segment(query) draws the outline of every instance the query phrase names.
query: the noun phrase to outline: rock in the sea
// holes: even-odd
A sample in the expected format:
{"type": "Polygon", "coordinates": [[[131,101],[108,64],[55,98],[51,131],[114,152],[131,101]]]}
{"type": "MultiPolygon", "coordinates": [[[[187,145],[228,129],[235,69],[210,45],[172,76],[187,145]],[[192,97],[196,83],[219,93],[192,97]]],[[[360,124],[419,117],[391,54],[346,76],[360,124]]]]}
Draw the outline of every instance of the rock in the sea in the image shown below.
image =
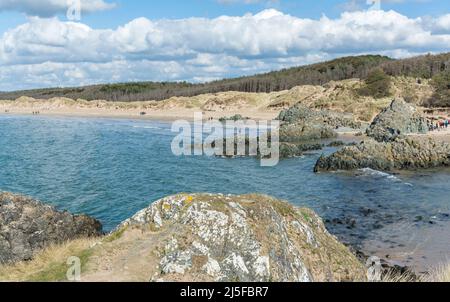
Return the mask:
{"type": "Polygon", "coordinates": [[[391,104],[391,105],[381,112],[374,120],[367,131],[367,135],[380,142],[385,142],[390,141],[401,135],[413,133],[428,133],[428,128],[427,121],[418,108],[411,104],[406,103],[403,99],[395,99],[391,104]]]}
{"type": "Polygon", "coordinates": [[[337,133],[335,132],[336,128],[343,127],[347,127],[357,129],[361,128],[361,123],[357,122],[350,116],[341,113],[324,110],[314,110],[300,103],[287,110],[281,112],[278,118],[281,122],[280,133],[280,141],[293,143],[295,142],[316,140],[336,137],[337,133]]]}
{"type": "MultiPolygon", "coordinates": [[[[230,195],[196,194],[192,195],[182,194],[161,199],[123,223],[116,232],[121,234],[121,242],[127,242],[126,246],[132,246],[127,237],[133,238],[136,230],[140,230],[141,242],[157,242],[147,253],[149,264],[157,262],[157,267],[149,266],[148,274],[152,274],[152,281],[327,281],[346,281],[365,280],[366,276],[364,267],[348,249],[327,232],[321,219],[312,210],[295,207],[287,203],[267,196],[257,195],[248,195],[236,196],[230,195]]],[[[146,265],[138,265],[142,269],[146,265]]]]}
{"type": "Polygon", "coordinates": [[[300,123],[282,125],[280,128],[280,141],[283,142],[295,143],[300,142],[310,141],[337,137],[337,134],[334,129],[327,125],[323,124],[317,124],[306,122],[298,122],[300,123]]]}
{"type": "Polygon", "coordinates": [[[438,142],[428,137],[419,138],[401,136],[388,143],[380,142],[370,139],[365,141],[358,145],[346,147],[329,156],[322,156],[318,161],[315,167],[315,172],[325,171],[348,170],[367,168],[384,171],[439,167],[442,166],[450,166],[450,145],[443,142],[438,142]]]}
{"type": "Polygon", "coordinates": [[[309,151],[313,151],[320,150],[323,148],[323,144],[316,143],[310,142],[309,143],[305,142],[301,142],[297,143],[281,143],[280,146],[280,158],[288,158],[302,156],[305,152],[309,151]]]}
{"type": "Polygon", "coordinates": [[[60,212],[49,206],[27,197],[6,193],[0,193],[0,264],[3,264],[32,259],[36,252],[52,244],[62,243],[76,238],[101,235],[102,227],[100,223],[96,220],[87,216],[81,215],[72,215],[66,212],[60,212]]]}

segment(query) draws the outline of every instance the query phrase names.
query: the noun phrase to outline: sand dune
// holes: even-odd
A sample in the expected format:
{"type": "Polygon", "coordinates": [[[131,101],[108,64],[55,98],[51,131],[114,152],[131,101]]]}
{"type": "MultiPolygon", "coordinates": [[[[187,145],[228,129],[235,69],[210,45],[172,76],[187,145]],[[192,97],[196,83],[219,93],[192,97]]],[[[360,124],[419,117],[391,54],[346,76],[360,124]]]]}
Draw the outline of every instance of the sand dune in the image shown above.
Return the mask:
{"type": "MultiPolygon", "coordinates": [[[[43,115],[80,116],[161,119],[192,119],[194,112],[203,112],[205,118],[220,118],[237,114],[254,119],[274,119],[280,111],[300,102],[305,104],[312,108],[327,109],[354,114],[356,118],[362,121],[369,121],[381,110],[389,104],[392,98],[376,99],[357,95],[356,90],[361,87],[362,83],[359,79],[352,79],[338,82],[331,82],[323,86],[314,86],[308,85],[295,87],[291,90],[268,93],[258,93],[228,92],[212,94],[207,94],[191,97],[173,97],[164,101],[126,102],[110,102],[103,100],[88,101],[79,99],[75,100],[61,97],[46,100],[27,97],[22,97],[15,100],[0,100],[0,114],[30,114],[37,113],[43,115]]],[[[393,78],[392,97],[410,97],[411,102],[420,103],[432,95],[432,87],[425,81],[420,85],[414,78],[393,78]]]]}

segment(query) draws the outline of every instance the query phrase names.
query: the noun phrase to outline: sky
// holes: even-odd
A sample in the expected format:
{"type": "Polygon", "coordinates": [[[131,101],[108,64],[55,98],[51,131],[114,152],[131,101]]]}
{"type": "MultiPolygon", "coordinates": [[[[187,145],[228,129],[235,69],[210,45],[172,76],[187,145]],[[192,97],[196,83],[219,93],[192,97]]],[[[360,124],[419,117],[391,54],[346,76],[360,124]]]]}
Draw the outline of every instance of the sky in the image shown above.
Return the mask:
{"type": "Polygon", "coordinates": [[[38,88],[88,85],[100,83],[138,81],[177,81],[204,82],[223,78],[248,75],[318,62],[348,55],[380,54],[401,58],[427,53],[450,52],[450,1],[444,0],[239,0],[167,0],[163,1],[111,0],[0,0],[0,91],[38,88]]]}

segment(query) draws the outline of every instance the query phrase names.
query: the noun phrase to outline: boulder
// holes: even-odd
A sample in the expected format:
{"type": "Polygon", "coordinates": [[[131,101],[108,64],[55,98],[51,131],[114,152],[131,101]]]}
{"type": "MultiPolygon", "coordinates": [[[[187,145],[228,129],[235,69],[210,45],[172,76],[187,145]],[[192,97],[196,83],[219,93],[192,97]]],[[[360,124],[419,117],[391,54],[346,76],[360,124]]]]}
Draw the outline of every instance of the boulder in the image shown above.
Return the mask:
{"type": "Polygon", "coordinates": [[[401,135],[413,133],[427,133],[428,129],[427,120],[416,106],[407,103],[402,99],[396,99],[392,101],[391,105],[382,111],[374,120],[367,131],[367,135],[380,142],[385,142],[390,141],[401,135]]]}
{"type": "MultiPolygon", "coordinates": [[[[149,242],[149,249],[145,251],[149,270],[138,275],[152,275],[152,281],[243,281],[247,282],[262,281],[345,281],[366,280],[365,268],[352,253],[333,236],[328,233],[321,219],[312,210],[295,207],[286,202],[262,195],[244,195],[240,196],[216,194],[181,194],[161,199],[121,224],[111,236],[115,238],[120,237],[116,243],[110,243],[132,249],[138,233],[143,239],[138,242],[142,254],[142,242],[149,242]],[[156,267],[151,263],[158,263],[156,267]]],[[[96,280],[97,276],[104,277],[101,271],[88,280],[96,280]]],[[[136,265],[140,270],[145,270],[146,264],[136,265]]],[[[126,266],[133,267],[131,258],[126,266]]],[[[111,248],[104,245],[105,250],[111,248]]],[[[122,252],[123,255],[132,253],[122,252]]]]}
{"type": "Polygon", "coordinates": [[[280,141],[293,143],[294,142],[316,140],[329,138],[333,138],[337,136],[336,129],[340,127],[347,127],[355,129],[359,129],[361,127],[361,123],[357,122],[350,116],[341,113],[324,110],[314,110],[300,103],[287,110],[281,112],[278,118],[281,122],[280,133],[280,141]]]}
{"type": "Polygon", "coordinates": [[[285,124],[280,127],[280,141],[283,142],[296,143],[300,142],[317,140],[331,138],[336,138],[337,134],[334,129],[326,125],[322,124],[318,124],[306,122],[305,123],[285,124]]]}
{"type": "Polygon", "coordinates": [[[280,146],[280,158],[288,158],[302,156],[305,152],[321,150],[323,148],[323,144],[315,143],[309,143],[303,142],[305,143],[281,143],[280,146]]]}
{"type": "Polygon", "coordinates": [[[8,264],[14,262],[28,260],[32,259],[36,252],[52,244],[62,243],[66,241],[82,237],[101,235],[102,226],[97,220],[83,215],[72,215],[66,212],[60,212],[49,206],[27,197],[6,193],[0,193],[0,264],[8,264]]]}
{"type": "Polygon", "coordinates": [[[450,145],[443,142],[438,142],[430,138],[425,137],[419,138],[401,136],[395,138],[391,141],[385,143],[370,139],[354,146],[346,147],[329,156],[322,156],[318,161],[315,167],[315,172],[325,171],[348,170],[367,168],[384,171],[429,168],[444,166],[450,166],[450,145]]]}

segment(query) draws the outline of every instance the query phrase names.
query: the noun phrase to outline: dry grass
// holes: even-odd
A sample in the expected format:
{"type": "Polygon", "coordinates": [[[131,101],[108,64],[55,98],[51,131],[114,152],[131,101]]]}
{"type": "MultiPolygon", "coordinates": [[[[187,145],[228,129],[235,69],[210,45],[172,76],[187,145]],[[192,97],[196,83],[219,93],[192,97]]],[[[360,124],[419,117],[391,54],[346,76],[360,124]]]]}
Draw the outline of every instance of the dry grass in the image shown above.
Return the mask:
{"type": "Polygon", "coordinates": [[[392,272],[387,274],[382,277],[382,282],[394,283],[409,282],[450,282],[450,261],[448,264],[440,266],[433,270],[427,275],[425,275],[418,277],[410,273],[400,274],[392,272]]]}
{"type": "Polygon", "coordinates": [[[450,282],[450,261],[447,265],[443,265],[432,271],[430,275],[423,280],[426,282],[450,282]]]}
{"type": "Polygon", "coordinates": [[[30,261],[22,262],[11,265],[0,266],[0,281],[10,281],[14,282],[31,281],[39,281],[43,282],[54,281],[64,281],[66,278],[66,272],[69,267],[66,262],[68,258],[74,256],[80,258],[82,267],[85,265],[92,252],[90,248],[99,240],[96,238],[89,239],[79,239],[60,245],[56,245],[49,247],[37,255],[34,260],[30,261]]]}
{"type": "Polygon", "coordinates": [[[411,273],[407,273],[401,274],[391,271],[387,273],[382,277],[382,282],[391,283],[404,283],[417,282],[419,281],[415,275],[411,273]]]}

